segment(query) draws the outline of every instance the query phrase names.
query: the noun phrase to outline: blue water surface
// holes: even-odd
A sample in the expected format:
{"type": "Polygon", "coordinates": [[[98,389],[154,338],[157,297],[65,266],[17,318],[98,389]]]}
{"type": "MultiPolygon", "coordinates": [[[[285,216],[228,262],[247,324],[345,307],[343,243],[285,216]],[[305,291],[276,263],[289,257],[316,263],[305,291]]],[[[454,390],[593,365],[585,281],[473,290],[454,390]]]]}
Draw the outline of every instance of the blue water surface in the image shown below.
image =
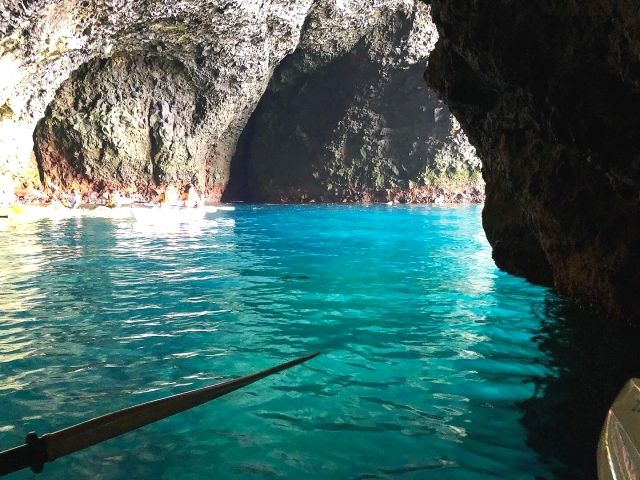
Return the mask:
{"type": "MultiPolygon", "coordinates": [[[[27,431],[49,432],[117,409],[239,376],[318,350],[322,356],[218,400],[46,465],[44,479],[348,478],[433,478],[454,479],[594,477],[596,434],[619,378],[604,390],[591,383],[581,392],[585,378],[602,383],[625,360],[609,362],[600,334],[591,339],[571,319],[571,308],[551,291],[496,270],[480,223],[481,207],[294,206],[242,205],[233,212],[224,212],[190,224],[145,225],[129,220],[80,219],[3,223],[0,236],[0,449],[18,445],[27,431]]],[[[12,478],[33,478],[25,471],[12,478]]],[[[614,338],[606,348],[615,348],[619,339],[614,338]]]]}

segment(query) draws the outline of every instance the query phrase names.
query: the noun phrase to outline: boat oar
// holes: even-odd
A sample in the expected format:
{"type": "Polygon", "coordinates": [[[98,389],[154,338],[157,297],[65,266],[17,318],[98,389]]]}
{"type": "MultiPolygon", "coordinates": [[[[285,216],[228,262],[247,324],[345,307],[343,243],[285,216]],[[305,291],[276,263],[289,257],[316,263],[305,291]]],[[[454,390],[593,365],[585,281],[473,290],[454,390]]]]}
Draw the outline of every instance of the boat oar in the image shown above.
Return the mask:
{"type": "Polygon", "coordinates": [[[45,463],[136,429],[175,414],[202,404],[248,385],[261,379],[309,360],[320,353],[313,353],[259,372],[236,379],[137,405],[104,415],[84,422],[40,437],[33,432],[27,435],[25,444],[0,453],[0,476],[29,467],[37,474],[41,471],[45,463]]]}

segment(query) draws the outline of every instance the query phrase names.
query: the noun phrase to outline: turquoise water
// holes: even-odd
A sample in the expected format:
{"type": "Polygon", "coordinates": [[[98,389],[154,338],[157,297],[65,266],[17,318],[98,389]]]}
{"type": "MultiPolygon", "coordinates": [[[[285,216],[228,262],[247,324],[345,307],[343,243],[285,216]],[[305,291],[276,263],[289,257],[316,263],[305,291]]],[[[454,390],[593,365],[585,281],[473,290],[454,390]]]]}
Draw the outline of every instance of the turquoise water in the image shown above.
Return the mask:
{"type": "MultiPolygon", "coordinates": [[[[49,432],[119,408],[239,376],[317,350],[323,354],[307,364],[252,385],[229,396],[46,465],[44,478],[151,478],[155,479],[238,478],[590,478],[594,476],[592,451],[605,409],[637,357],[620,336],[602,335],[598,322],[572,309],[549,290],[496,270],[480,225],[480,207],[243,206],[196,223],[159,228],[122,220],[80,219],[4,225],[0,235],[0,448],[18,445],[27,431],[49,432]],[[593,336],[585,334],[584,323],[592,325],[593,336]]],[[[12,478],[32,478],[30,471],[12,478]]]]}

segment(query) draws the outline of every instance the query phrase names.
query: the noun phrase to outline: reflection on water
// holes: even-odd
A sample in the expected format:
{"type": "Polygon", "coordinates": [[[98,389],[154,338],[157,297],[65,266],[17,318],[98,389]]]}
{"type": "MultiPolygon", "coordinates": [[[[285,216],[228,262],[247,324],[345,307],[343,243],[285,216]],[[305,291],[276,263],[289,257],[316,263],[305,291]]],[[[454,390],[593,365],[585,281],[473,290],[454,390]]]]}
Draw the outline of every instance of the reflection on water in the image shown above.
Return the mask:
{"type": "Polygon", "coordinates": [[[245,478],[249,477],[320,478],[560,478],[593,476],[592,455],[584,453],[596,442],[602,411],[634,363],[633,352],[598,334],[602,327],[592,322],[590,335],[554,293],[496,270],[480,227],[479,208],[328,206],[245,206],[200,222],[154,227],[125,220],[75,219],[8,226],[0,234],[0,327],[0,448],[18,444],[26,431],[47,432],[105,412],[243,374],[313,351],[322,351],[324,355],[281,376],[261,382],[206,407],[201,407],[47,465],[47,478],[245,478]]]}
{"type": "Polygon", "coordinates": [[[617,325],[613,329],[609,321],[597,317],[564,301],[554,299],[547,302],[538,334],[535,339],[540,348],[546,355],[548,368],[556,374],[536,378],[536,395],[520,404],[524,414],[522,421],[528,432],[528,442],[552,468],[558,478],[595,478],[597,441],[609,407],[628,378],[640,376],[640,329],[617,325]]]}
{"type": "Polygon", "coordinates": [[[25,310],[23,298],[39,297],[39,290],[37,286],[27,286],[27,295],[12,295],[11,293],[14,289],[18,289],[23,285],[27,285],[29,280],[43,267],[42,248],[36,235],[38,226],[31,224],[27,225],[18,233],[10,229],[11,225],[5,220],[0,223],[5,226],[6,231],[5,235],[13,237],[13,241],[4,243],[0,257],[0,272],[2,272],[3,288],[8,294],[3,297],[2,310],[16,312],[25,310]]]}

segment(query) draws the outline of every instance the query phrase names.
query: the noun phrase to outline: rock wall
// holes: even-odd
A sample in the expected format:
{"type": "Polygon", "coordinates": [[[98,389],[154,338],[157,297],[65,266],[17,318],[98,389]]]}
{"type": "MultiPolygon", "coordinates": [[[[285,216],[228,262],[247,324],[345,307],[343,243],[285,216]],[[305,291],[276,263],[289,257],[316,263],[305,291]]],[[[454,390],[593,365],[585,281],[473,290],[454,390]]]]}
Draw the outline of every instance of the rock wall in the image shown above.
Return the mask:
{"type": "Polygon", "coordinates": [[[480,173],[480,162],[462,130],[447,108],[422,81],[422,73],[438,36],[427,5],[410,2],[365,3],[362,9],[345,13],[334,1],[318,1],[311,9],[304,26],[299,47],[279,65],[242,138],[232,167],[235,174],[226,198],[265,201],[384,201],[432,202],[439,198],[451,201],[478,201],[482,199],[483,185],[480,173]]]}
{"type": "Polygon", "coordinates": [[[155,56],[133,57],[113,57],[107,60],[93,60],[82,66],[60,88],[45,117],[36,128],[34,138],[40,168],[46,176],[67,185],[82,180],[120,186],[133,185],[144,188],[150,179],[163,184],[169,179],[193,177],[194,182],[204,185],[207,177],[206,166],[214,166],[217,175],[223,175],[225,165],[218,165],[209,147],[211,131],[202,90],[182,64],[155,56]]]}
{"type": "Polygon", "coordinates": [[[419,79],[437,37],[427,6],[413,0],[277,0],[259,3],[243,1],[133,2],[110,0],[36,1],[11,3],[1,18],[0,62],[8,68],[0,98],[0,171],[37,183],[37,177],[64,187],[81,186],[83,190],[104,186],[133,187],[144,192],[163,182],[195,183],[211,199],[218,200],[228,184],[231,159],[243,128],[245,132],[239,150],[239,169],[251,173],[241,196],[261,200],[318,200],[387,201],[482,200],[483,189],[476,152],[448,110],[419,79]],[[270,88],[248,127],[244,128],[268,84],[270,88]]]}
{"type": "Polygon", "coordinates": [[[432,0],[432,12],[441,37],[430,59],[427,77],[430,84],[439,91],[464,128],[483,161],[483,174],[486,181],[486,203],[482,219],[498,266],[538,281],[551,282],[563,293],[598,308],[613,317],[637,322],[640,310],[640,262],[640,137],[637,133],[640,108],[640,18],[637,2],[626,0],[591,0],[586,2],[482,0],[474,1],[432,0]]]}
{"type": "Polygon", "coordinates": [[[78,0],[47,1],[43,0],[22,1],[8,0],[0,16],[0,170],[19,178],[33,169],[33,130],[63,82],[78,70],[60,92],[60,104],[52,105],[50,117],[35,135],[42,144],[37,150],[43,167],[54,181],[63,183],[78,174],[76,181],[101,181],[115,171],[115,182],[132,179],[143,180],[137,168],[142,167],[149,184],[153,175],[171,180],[190,180],[195,176],[214,196],[226,181],[229,161],[239,134],[262,94],[276,65],[298,45],[300,30],[313,0],[274,0],[261,2],[197,0],[176,3],[172,1],[78,0]],[[193,121],[186,122],[187,113],[175,110],[196,99],[193,121]],[[176,144],[176,155],[169,154],[173,139],[184,130],[188,134],[176,144]],[[53,166],[61,161],[73,167],[72,173],[53,166]],[[144,126],[150,128],[149,139],[142,139],[144,126]],[[184,159],[193,170],[177,166],[184,159]],[[75,98],[74,87],[83,93],[75,98]]]}

